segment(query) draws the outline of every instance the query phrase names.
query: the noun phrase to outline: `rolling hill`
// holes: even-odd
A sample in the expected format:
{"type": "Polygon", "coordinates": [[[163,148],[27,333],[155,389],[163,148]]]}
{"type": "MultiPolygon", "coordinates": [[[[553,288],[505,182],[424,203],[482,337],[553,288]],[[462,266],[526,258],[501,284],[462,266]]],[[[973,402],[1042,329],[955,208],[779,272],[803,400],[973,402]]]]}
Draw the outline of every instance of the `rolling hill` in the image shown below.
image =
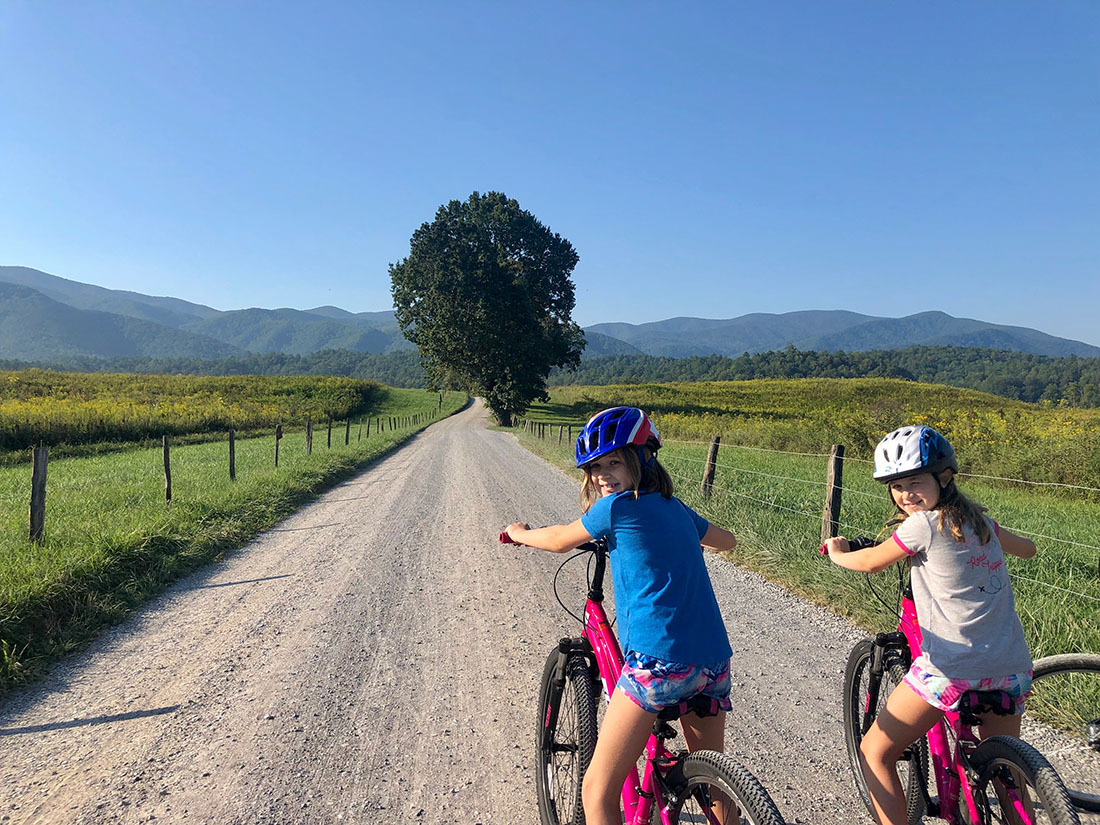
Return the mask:
{"type": "MultiPolygon", "coordinates": [[[[170,297],[157,297],[80,283],[22,266],[0,266],[0,358],[41,361],[72,356],[106,357],[128,355],[216,358],[252,353],[304,355],[324,350],[346,350],[357,353],[381,354],[414,349],[401,334],[392,311],[354,313],[328,305],[305,310],[255,308],[224,311],[170,297]]],[[[924,312],[900,318],[875,317],[842,310],[811,310],[779,314],[753,313],[730,319],[680,317],[645,324],[603,323],[584,328],[589,343],[583,357],[642,355],[681,358],[717,354],[731,357],[780,350],[792,346],[800,350],[861,352],[923,346],[976,347],[1051,356],[1100,357],[1100,347],[1053,336],[1033,329],[954,317],[942,312],[924,312]]]]}

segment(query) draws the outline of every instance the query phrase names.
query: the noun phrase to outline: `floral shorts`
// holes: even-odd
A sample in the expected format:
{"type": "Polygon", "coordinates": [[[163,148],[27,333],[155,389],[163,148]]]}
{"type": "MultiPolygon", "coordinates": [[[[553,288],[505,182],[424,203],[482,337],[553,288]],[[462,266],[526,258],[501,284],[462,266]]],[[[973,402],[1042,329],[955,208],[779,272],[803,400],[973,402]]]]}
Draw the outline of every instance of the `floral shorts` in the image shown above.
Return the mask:
{"type": "Polygon", "coordinates": [[[640,707],[650,713],[658,713],[665,708],[676,705],[698,694],[703,694],[717,699],[722,710],[731,711],[730,690],[731,686],[729,660],[703,665],[678,664],[628,650],[616,689],[624,692],[640,707]]]}
{"type": "Polygon", "coordinates": [[[1014,715],[1023,715],[1026,697],[1030,691],[1032,679],[1032,671],[1000,677],[973,680],[945,677],[925,670],[927,660],[921,655],[911,666],[904,680],[919,696],[931,705],[946,712],[956,710],[963,694],[970,690],[993,691],[1002,691],[1008,694],[1014,703],[1014,715]]]}

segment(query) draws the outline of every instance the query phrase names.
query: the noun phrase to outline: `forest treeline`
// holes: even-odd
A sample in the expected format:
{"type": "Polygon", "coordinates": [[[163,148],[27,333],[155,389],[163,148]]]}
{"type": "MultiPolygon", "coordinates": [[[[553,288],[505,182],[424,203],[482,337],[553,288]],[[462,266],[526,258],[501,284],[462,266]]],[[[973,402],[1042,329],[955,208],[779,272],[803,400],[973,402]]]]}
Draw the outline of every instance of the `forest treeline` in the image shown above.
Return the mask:
{"type": "MultiPolygon", "coordinates": [[[[1100,358],[1055,357],[980,348],[937,346],[919,346],[902,349],[855,352],[800,351],[794,348],[731,358],[717,355],[676,358],[642,355],[612,355],[584,359],[574,373],[555,369],[549,377],[550,386],[745,380],[768,378],[897,378],[973,389],[1020,401],[1058,403],[1084,407],[1100,407],[1100,358]]],[[[75,358],[49,363],[0,362],[0,369],[18,369],[32,366],[66,370],[205,375],[322,375],[372,379],[393,387],[416,388],[424,386],[424,375],[415,349],[376,355],[342,350],[326,350],[303,355],[276,353],[218,359],[117,357],[109,359],[75,358]]]]}
{"type": "Polygon", "coordinates": [[[1017,352],[964,347],[919,346],[902,349],[859,352],[802,351],[792,348],[731,358],[717,355],[674,358],[640,355],[614,355],[585,360],[575,373],[552,372],[549,383],[556,386],[746,380],[776,378],[894,378],[973,389],[1020,401],[1060,403],[1085,407],[1100,407],[1100,358],[1064,357],[1057,358],[1017,352]]]}

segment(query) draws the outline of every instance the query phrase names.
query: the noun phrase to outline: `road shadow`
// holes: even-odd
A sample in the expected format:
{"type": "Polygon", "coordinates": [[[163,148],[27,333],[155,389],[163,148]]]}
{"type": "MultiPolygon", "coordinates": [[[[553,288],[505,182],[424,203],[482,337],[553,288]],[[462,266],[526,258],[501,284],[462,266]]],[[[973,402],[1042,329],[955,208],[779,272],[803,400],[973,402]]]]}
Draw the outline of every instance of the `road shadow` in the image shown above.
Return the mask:
{"type": "Polygon", "coordinates": [[[233,586],[275,580],[284,578],[293,577],[294,574],[281,574],[272,576],[265,577],[246,580],[242,580],[230,582],[200,585],[190,589],[208,589],[233,586]]]}
{"type": "Polygon", "coordinates": [[[94,725],[105,724],[168,714],[178,710],[179,705],[171,705],[166,707],[86,718],[79,718],[66,721],[12,728],[0,728],[0,737],[36,733],[94,725]]]}

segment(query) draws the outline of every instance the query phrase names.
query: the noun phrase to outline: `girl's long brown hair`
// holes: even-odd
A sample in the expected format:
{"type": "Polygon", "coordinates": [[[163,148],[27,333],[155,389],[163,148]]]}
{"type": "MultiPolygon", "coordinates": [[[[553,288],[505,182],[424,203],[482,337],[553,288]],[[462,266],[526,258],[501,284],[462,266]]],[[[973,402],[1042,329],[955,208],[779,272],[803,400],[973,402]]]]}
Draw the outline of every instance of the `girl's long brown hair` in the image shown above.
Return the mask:
{"type": "MultiPolygon", "coordinates": [[[[616,454],[627,470],[636,500],[642,492],[658,492],[665,498],[671,498],[673,494],[673,483],[667,471],[658,461],[655,454],[646,446],[644,449],[649,466],[643,467],[636,449],[629,448],[616,450],[601,456],[599,460],[606,460],[616,454]]],[[[583,512],[587,512],[596,501],[602,496],[590,470],[591,462],[581,468],[584,472],[580,493],[580,505],[583,512]]]]}
{"type": "MultiPolygon", "coordinates": [[[[959,489],[953,475],[946,487],[941,487],[939,500],[933,509],[940,513],[939,528],[940,533],[949,533],[956,542],[964,542],[964,528],[969,526],[978,537],[981,545],[987,544],[992,536],[988,519],[984,516],[986,509],[983,505],[966,497],[959,489]]],[[[893,527],[904,521],[907,515],[897,504],[888,487],[888,493],[898,512],[894,516],[888,523],[887,527],[893,527]]],[[[933,475],[939,482],[939,476],[933,475]]]]}

